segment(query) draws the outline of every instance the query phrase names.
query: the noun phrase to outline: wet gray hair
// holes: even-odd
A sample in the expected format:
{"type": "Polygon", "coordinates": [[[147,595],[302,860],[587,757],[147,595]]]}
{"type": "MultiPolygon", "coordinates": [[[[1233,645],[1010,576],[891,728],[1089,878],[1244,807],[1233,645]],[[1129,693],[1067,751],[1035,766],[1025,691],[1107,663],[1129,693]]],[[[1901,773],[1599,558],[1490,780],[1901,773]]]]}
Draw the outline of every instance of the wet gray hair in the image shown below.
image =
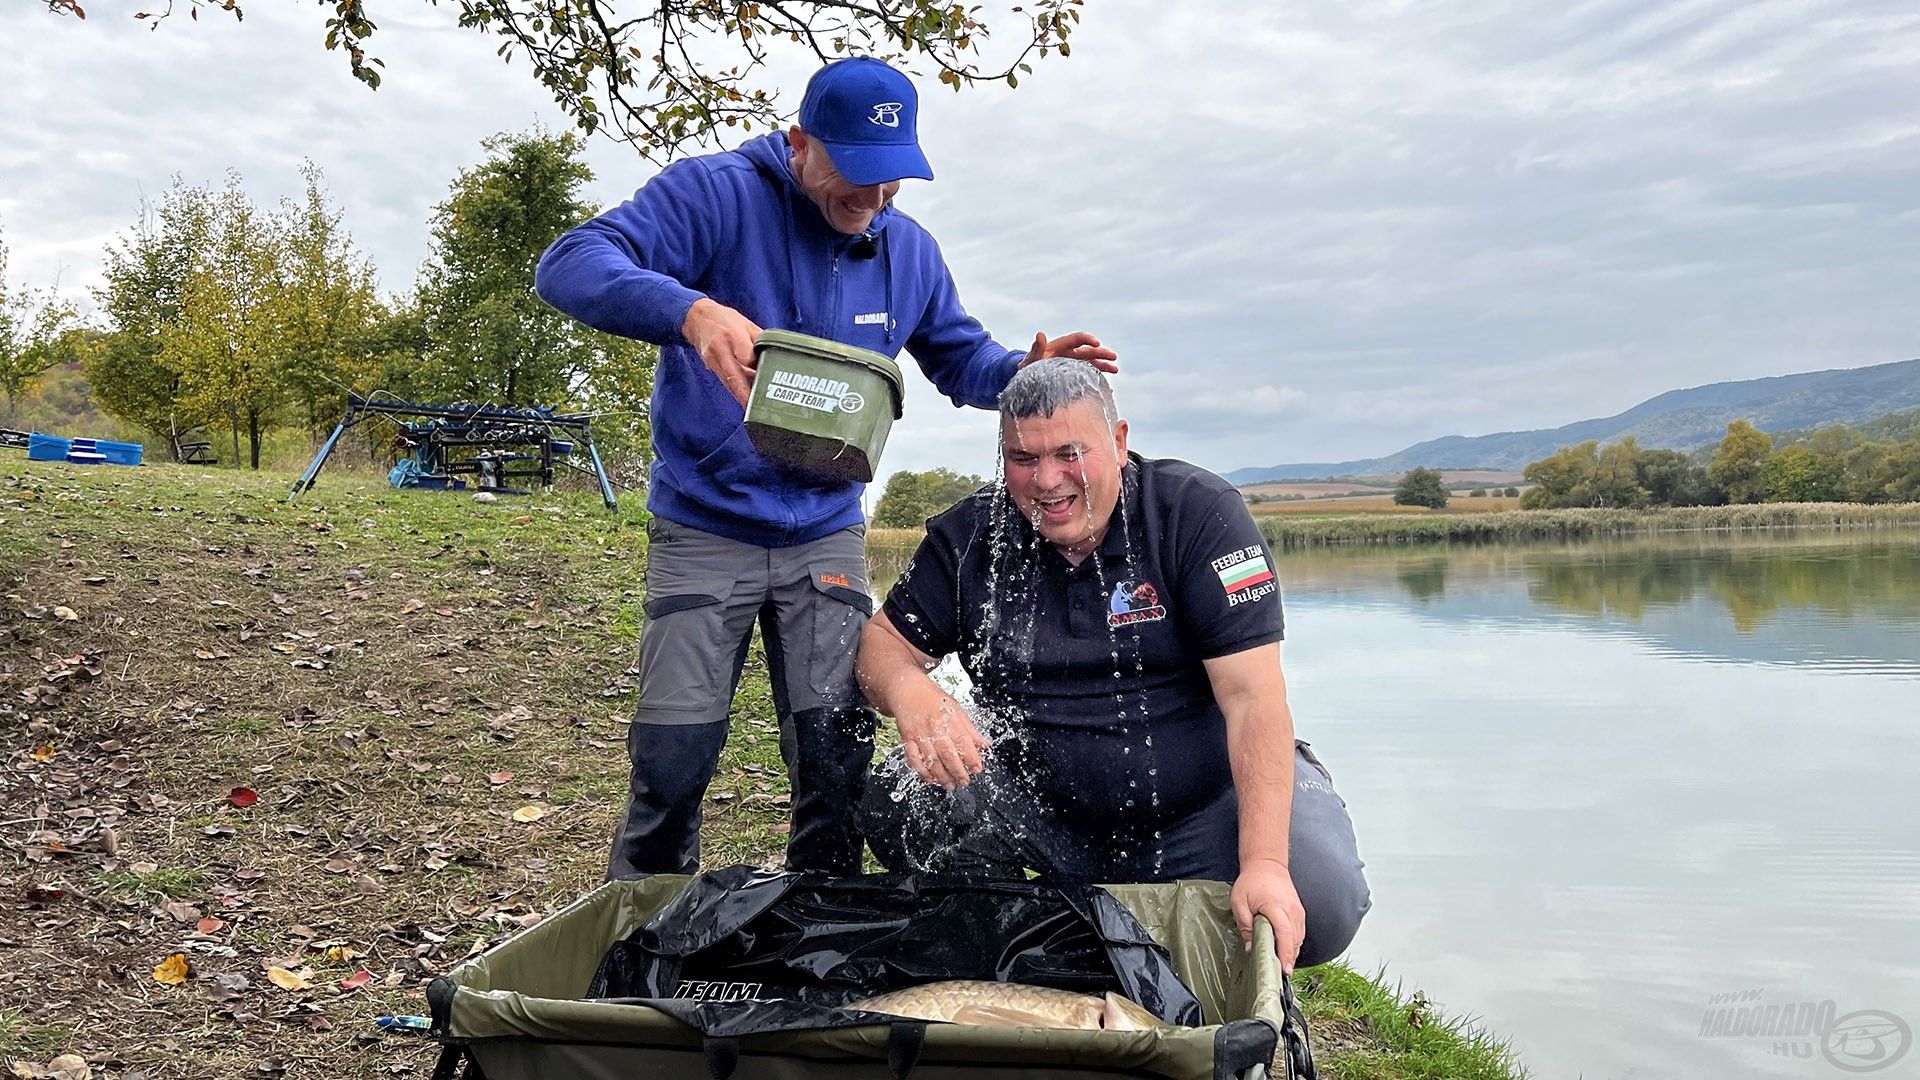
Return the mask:
{"type": "Polygon", "coordinates": [[[997,400],[1001,419],[1016,421],[1035,416],[1050,416],[1058,409],[1091,399],[1100,403],[1110,429],[1116,426],[1119,418],[1111,386],[1101,371],[1088,362],[1070,358],[1052,358],[1032,363],[1018,370],[997,400]]]}

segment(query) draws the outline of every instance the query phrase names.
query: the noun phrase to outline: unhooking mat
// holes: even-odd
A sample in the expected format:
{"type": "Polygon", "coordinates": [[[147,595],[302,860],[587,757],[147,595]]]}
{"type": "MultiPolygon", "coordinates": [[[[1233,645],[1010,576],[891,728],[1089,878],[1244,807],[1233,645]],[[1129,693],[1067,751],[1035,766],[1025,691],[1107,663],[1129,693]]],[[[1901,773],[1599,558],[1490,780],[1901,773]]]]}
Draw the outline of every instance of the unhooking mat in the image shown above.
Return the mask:
{"type": "Polygon", "coordinates": [[[1209,882],[1094,887],[946,881],[891,875],[836,879],[735,868],[691,878],[667,875],[603,885],[555,916],[456,968],[429,988],[435,1033],[446,1047],[435,1078],[450,1077],[463,1057],[470,1076],[498,1080],[707,1077],[711,1080],[784,1080],[827,1075],[872,1080],[1126,1076],[1258,1080],[1273,1061],[1286,1076],[1313,1076],[1303,1023],[1273,953],[1271,932],[1261,920],[1253,953],[1242,951],[1223,885],[1209,882]],[[852,1011],[840,1007],[875,993],[959,977],[1020,982],[1086,992],[1117,991],[1174,1025],[1150,1031],[1095,1031],[932,1024],[852,1011]]]}

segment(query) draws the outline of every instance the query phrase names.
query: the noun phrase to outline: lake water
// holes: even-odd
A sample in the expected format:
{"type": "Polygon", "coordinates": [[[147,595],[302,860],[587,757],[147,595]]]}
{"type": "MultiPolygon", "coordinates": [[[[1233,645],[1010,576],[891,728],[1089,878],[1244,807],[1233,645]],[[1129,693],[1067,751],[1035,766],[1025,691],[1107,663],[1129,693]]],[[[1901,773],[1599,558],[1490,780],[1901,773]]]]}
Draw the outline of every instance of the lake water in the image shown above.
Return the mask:
{"type": "MultiPolygon", "coordinates": [[[[1510,1039],[1535,1076],[1600,1078],[1920,1076],[1920,755],[1920,531],[1785,536],[1691,534],[1652,540],[1434,550],[1342,549],[1281,557],[1289,630],[1284,652],[1296,725],[1329,766],[1353,813],[1375,905],[1346,960],[1365,972],[1376,969],[1510,1039]],[[1827,1036],[1716,1034],[1722,1018],[1774,1006],[1798,1013],[1832,1018],[1827,1036]]],[[[899,553],[876,553],[876,582],[898,573],[899,553]]]]}

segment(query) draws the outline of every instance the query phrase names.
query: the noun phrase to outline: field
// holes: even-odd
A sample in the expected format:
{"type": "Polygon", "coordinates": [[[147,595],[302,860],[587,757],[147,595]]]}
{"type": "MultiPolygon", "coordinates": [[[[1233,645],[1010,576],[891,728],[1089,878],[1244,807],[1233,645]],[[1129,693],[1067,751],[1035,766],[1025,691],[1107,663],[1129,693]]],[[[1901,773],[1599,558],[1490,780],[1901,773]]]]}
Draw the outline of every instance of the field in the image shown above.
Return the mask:
{"type": "MultiPolygon", "coordinates": [[[[298,506],[284,501],[291,476],[162,466],[94,470],[0,457],[0,871],[0,1055],[17,1076],[41,1076],[56,1055],[80,1055],[94,1078],[428,1075],[433,1047],[420,1039],[376,1034],[375,1016],[425,1013],[424,984],[453,965],[548,915],[601,879],[612,822],[625,797],[625,736],[645,551],[643,511],[606,512],[592,496],[564,495],[478,504],[461,495],[393,491],[369,478],[330,472],[298,506]]],[[[1371,979],[1332,964],[1299,976],[1329,1077],[1515,1076],[1500,1044],[1371,979]]],[[[707,804],[706,863],[778,863],[788,803],[764,666],[756,650],[733,708],[734,734],[707,804]]]]}
{"type": "Polygon", "coordinates": [[[1517,543],[1700,531],[1733,531],[1783,529],[1911,528],[1920,525],[1920,503],[1883,505],[1836,503],[1774,503],[1731,506],[1642,509],[1557,509],[1480,513],[1414,512],[1312,516],[1262,515],[1256,519],[1263,536],[1278,550],[1345,544],[1517,543]]]}
{"type": "Polygon", "coordinates": [[[1318,517],[1339,517],[1360,514],[1408,514],[1421,515],[1444,514],[1491,513],[1519,509],[1519,497],[1489,496],[1474,497],[1463,495],[1451,496],[1446,508],[1436,511],[1421,507],[1410,507],[1394,503],[1390,492],[1370,495],[1253,503],[1248,507],[1256,516],[1275,515],[1318,517]]]}

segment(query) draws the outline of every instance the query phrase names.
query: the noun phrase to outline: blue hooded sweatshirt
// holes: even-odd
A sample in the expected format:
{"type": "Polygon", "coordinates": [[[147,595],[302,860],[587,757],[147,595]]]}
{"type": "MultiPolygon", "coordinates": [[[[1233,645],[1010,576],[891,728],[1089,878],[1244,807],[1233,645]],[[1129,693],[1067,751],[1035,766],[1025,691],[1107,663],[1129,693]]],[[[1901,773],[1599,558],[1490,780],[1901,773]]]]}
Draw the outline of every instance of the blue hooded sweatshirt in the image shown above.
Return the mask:
{"type": "Polygon", "coordinates": [[[958,404],[990,409],[1025,355],[997,344],[963,308],[935,240],[915,221],[891,206],[877,214],[863,238],[834,231],[791,174],[786,136],[777,133],[750,141],[735,151],[682,160],[666,168],[625,203],[564,234],[544,253],[536,272],[536,290],[545,301],[598,330],[660,345],[651,409],[654,451],[648,508],[672,521],[763,548],[799,545],[862,522],[859,483],[819,481],[759,455],[745,433],[742,407],[681,335],[687,310],[703,296],[738,310],[763,329],[796,330],[896,357],[904,345],[936,388],[958,404]]]}

